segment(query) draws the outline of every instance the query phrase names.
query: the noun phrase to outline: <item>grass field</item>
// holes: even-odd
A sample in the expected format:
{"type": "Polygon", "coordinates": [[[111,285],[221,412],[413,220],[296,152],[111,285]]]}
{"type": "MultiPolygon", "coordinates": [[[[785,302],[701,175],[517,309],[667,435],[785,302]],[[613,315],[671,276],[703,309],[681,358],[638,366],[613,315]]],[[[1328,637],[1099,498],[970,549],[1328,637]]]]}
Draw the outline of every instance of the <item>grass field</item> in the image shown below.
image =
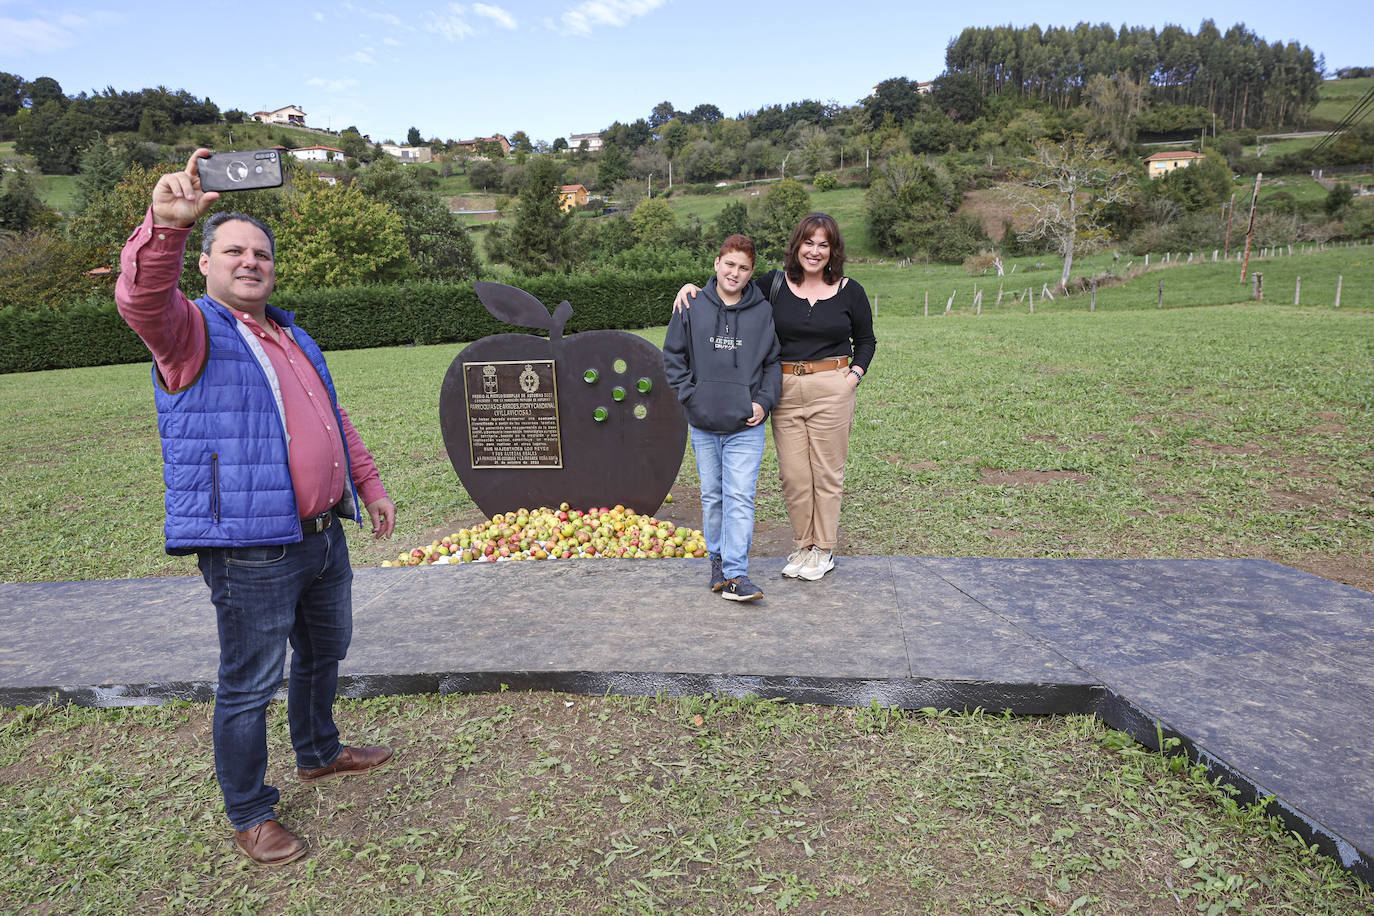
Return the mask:
{"type": "Polygon", "coordinates": [[[1338,124],[1374,86],[1374,77],[1362,77],[1353,79],[1324,81],[1320,88],[1320,99],[1311,113],[1312,118],[1338,124]]]}
{"type": "MultiPolygon", "coordinates": [[[[1177,761],[1148,753],[1089,718],[1041,719],[794,706],[706,697],[649,699],[502,694],[342,701],[339,716],[350,739],[394,743],[399,764],[375,777],[307,789],[281,777],[290,755],[279,705],[271,722],[272,779],[285,787],[281,815],[315,846],[305,863],[282,870],[251,870],[228,844],[209,758],[208,706],[0,711],[0,910],[19,912],[419,912],[564,913],[642,912],[951,913],[1364,913],[1372,906],[1369,890],[1177,761]]],[[[879,354],[862,392],[846,486],[844,552],[978,556],[1264,556],[1365,585],[1374,553],[1373,310],[1242,306],[879,318],[879,354]]],[[[8,428],[0,449],[0,529],[13,548],[0,557],[6,581],[193,573],[160,553],[160,465],[145,366],[0,376],[8,428]]],[[[433,412],[439,383],[458,345],[332,353],[342,396],[401,508],[396,543],[421,543],[476,516],[449,469],[433,412]]],[[[783,512],[771,458],[760,480],[760,526],[780,525],[783,512]]],[[[352,533],[355,563],[378,562],[397,546],[375,547],[352,533]]],[[[679,485],[696,486],[687,461],[679,485]]]]}
{"type": "MultiPolygon", "coordinates": [[[[291,757],[281,705],[270,713],[271,780],[283,787],[282,817],[312,840],[312,855],[285,870],[251,869],[229,844],[210,759],[209,706],[187,704],[109,709],[0,710],[0,911],[70,913],[669,913],[1291,913],[1344,915],[1374,912],[1371,890],[1176,759],[1149,753],[1090,718],[1007,718],[943,712],[829,708],[707,697],[638,699],[505,693],[341,701],[338,715],[348,740],[395,744],[399,762],[376,776],[304,788],[285,775],[291,757]]],[[[960,270],[857,263],[852,273],[879,295],[878,353],[860,397],[848,470],[841,553],[1055,557],[1265,557],[1374,591],[1374,295],[1367,247],[1260,261],[1270,290],[1301,273],[1312,302],[1245,304],[1236,264],[1176,266],[1099,293],[1097,313],[1082,299],[969,311],[973,280],[960,270]],[[1345,306],[1333,310],[1316,288],[1345,272],[1345,306]],[[959,305],[943,316],[944,296],[957,284],[959,305]],[[941,306],[923,316],[923,289],[941,306]],[[1162,278],[1168,308],[1152,306],[1162,278]]],[[[161,466],[147,365],[0,376],[5,428],[0,454],[0,582],[195,574],[193,564],[161,553],[161,466]]],[[[458,344],[330,353],[341,396],[400,509],[394,542],[378,546],[349,526],[354,564],[371,565],[477,518],[444,453],[434,404],[458,344]]],[[[759,529],[786,525],[771,447],[759,484],[759,529]]],[[[1054,265],[1026,271],[1013,275],[1055,281],[1054,265]]],[[[689,456],[677,488],[697,487],[689,456]]]]}
{"type": "MultiPolygon", "coordinates": [[[[1196,308],[1201,303],[1248,303],[1249,284],[1240,284],[1237,263],[1175,266],[1099,292],[1095,313],[1084,295],[1044,303],[1038,293],[1059,275],[1054,266],[1014,274],[1036,289],[1036,311],[1014,303],[1010,281],[1002,307],[994,306],[997,278],[972,278],[958,268],[857,264],[851,272],[877,300],[880,349],[863,403],[880,413],[860,422],[849,486],[856,496],[872,487],[872,511],[860,500],[846,526],[852,552],[1132,556],[1142,548],[1188,556],[1193,548],[1298,558],[1290,544],[1324,542],[1330,555],[1350,554],[1350,547],[1320,520],[1321,507],[1253,521],[1264,504],[1263,488],[1282,489],[1285,473],[1258,454],[1224,461],[1260,489],[1238,495],[1232,478],[1204,476],[1186,485],[1169,473],[1149,486],[1196,496],[1184,525],[1176,513],[1136,516],[1154,497],[1138,489],[1136,454],[1160,446],[1211,469],[1217,444],[1264,452],[1275,434],[1281,454],[1307,453],[1311,429],[1338,422],[1348,430],[1324,445],[1341,448],[1341,461],[1355,461],[1368,440],[1374,346],[1374,247],[1254,260],[1252,269],[1265,274],[1266,303],[1196,308]],[[973,485],[981,467],[1091,472],[1091,483],[1007,491],[973,485]],[[1274,430],[1235,406],[1257,396],[1280,398],[1284,421],[1274,430]],[[988,539],[987,512],[1001,519],[1007,507],[1023,522],[1015,539],[988,539]],[[1144,418],[1179,408],[1182,388],[1191,389],[1189,414],[1161,426],[1144,418]],[[1329,308],[1337,274],[1344,274],[1342,309],[1329,308]],[[1304,308],[1291,308],[1293,284],[1303,274],[1304,308]],[[984,290],[983,314],[975,317],[970,306],[975,284],[984,290]],[[1166,309],[1153,307],[1163,280],[1166,309]],[[957,300],[946,319],[943,306],[952,290],[957,300]],[[931,293],[931,315],[924,317],[924,290],[931,293]],[[1226,508],[1243,495],[1245,512],[1226,508]]],[[[21,548],[0,553],[0,581],[35,581],[193,572],[189,562],[160,553],[160,458],[145,366],[130,365],[0,376],[0,399],[10,423],[0,446],[0,535],[21,548]]],[[[474,512],[449,467],[433,412],[440,380],[461,345],[340,352],[331,356],[344,402],[377,459],[401,509],[396,541],[407,544],[474,512]]],[[[783,519],[773,473],[766,468],[761,488],[764,519],[783,519]]],[[[1368,556],[1367,514],[1354,513],[1356,556],[1368,556]]],[[[356,543],[360,558],[382,559],[370,544],[356,543]]],[[[645,334],[660,342],[662,328],[645,334]]]]}

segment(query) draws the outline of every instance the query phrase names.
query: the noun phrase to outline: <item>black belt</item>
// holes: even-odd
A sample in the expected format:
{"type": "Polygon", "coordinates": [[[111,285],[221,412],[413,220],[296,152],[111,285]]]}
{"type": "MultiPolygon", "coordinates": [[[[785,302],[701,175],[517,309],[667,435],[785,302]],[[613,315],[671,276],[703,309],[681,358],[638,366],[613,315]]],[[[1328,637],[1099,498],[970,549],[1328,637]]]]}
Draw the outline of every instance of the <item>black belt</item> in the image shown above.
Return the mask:
{"type": "Polygon", "coordinates": [[[301,519],[300,523],[302,528],[303,534],[313,534],[322,532],[328,528],[333,524],[335,517],[332,507],[331,509],[319,515],[309,518],[301,519]]]}

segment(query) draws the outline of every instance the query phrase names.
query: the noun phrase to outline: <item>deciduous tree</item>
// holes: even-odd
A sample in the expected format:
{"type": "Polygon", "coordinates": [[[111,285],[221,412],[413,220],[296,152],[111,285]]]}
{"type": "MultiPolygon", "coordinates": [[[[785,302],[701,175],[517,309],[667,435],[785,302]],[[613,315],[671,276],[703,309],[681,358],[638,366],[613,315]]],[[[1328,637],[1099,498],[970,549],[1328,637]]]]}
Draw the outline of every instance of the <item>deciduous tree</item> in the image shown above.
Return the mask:
{"type": "Polygon", "coordinates": [[[362,171],[354,183],[366,198],[391,207],[400,217],[415,275],[427,279],[454,282],[476,278],[480,272],[480,266],[472,243],[464,226],[437,194],[422,187],[422,175],[434,176],[431,170],[405,167],[388,155],[362,171]]]}
{"type": "Polygon", "coordinates": [[[1061,144],[1039,142],[1019,181],[1004,186],[1004,192],[1024,217],[1030,221],[1030,228],[1020,233],[1021,240],[1044,239],[1051,243],[1064,259],[1059,287],[1067,286],[1075,254],[1090,251],[1108,237],[1103,217],[1105,208],[1128,199],[1133,191],[1128,169],[1116,161],[1105,146],[1090,143],[1081,135],[1073,135],[1061,144]]]}
{"type": "Polygon", "coordinates": [[[890,117],[898,124],[904,124],[920,111],[924,103],[924,99],[916,83],[904,77],[897,77],[882,81],[875,88],[873,93],[861,102],[870,127],[875,129],[881,126],[886,118],[890,117]]]}
{"type": "Polygon", "coordinates": [[[395,282],[405,278],[409,272],[410,262],[402,220],[392,208],[367,198],[357,187],[328,186],[317,182],[296,191],[290,198],[287,217],[275,228],[277,281],[283,289],[395,282]]]}
{"type": "Polygon", "coordinates": [[[779,260],[784,254],[793,229],[810,210],[809,197],[804,187],[795,180],[788,178],[774,183],[760,200],[757,210],[750,219],[750,234],[764,259],[779,260]]]}
{"type": "Polygon", "coordinates": [[[648,247],[661,248],[667,247],[672,237],[675,226],[675,215],[671,206],[663,197],[643,201],[630,216],[631,226],[637,243],[648,247]]]}
{"type": "Polygon", "coordinates": [[[678,116],[672,103],[665,100],[654,107],[648,119],[648,125],[651,130],[656,130],[664,124],[678,116]]]}

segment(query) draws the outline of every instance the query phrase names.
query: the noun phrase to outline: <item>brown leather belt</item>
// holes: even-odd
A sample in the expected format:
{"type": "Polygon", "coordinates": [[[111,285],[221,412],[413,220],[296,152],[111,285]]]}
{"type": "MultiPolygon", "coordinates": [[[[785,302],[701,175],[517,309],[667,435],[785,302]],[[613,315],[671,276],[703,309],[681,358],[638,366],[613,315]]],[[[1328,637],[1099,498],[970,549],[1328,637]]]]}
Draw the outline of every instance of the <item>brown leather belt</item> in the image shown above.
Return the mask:
{"type": "Polygon", "coordinates": [[[335,517],[332,509],[324,513],[310,518],[301,519],[300,523],[302,528],[303,534],[313,534],[322,532],[330,527],[333,523],[335,517]]]}
{"type": "Polygon", "coordinates": [[[846,356],[834,357],[814,360],[796,361],[782,361],[784,374],[803,375],[846,368],[850,363],[850,357],[846,356]]]}

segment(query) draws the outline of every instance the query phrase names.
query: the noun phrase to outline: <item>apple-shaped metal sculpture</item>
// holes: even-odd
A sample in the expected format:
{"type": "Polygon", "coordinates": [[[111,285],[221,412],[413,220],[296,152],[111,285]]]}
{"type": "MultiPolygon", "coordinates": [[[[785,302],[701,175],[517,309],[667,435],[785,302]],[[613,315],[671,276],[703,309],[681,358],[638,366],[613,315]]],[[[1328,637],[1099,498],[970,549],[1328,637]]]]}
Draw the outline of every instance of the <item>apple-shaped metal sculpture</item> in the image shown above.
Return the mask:
{"type": "Polygon", "coordinates": [[[530,293],[507,285],[479,282],[473,286],[488,312],[506,324],[548,330],[548,338],[529,334],[501,334],[482,338],[463,349],[453,361],[442,384],[439,409],[444,444],[459,479],[484,514],[568,503],[577,508],[623,505],[649,515],[657,511],[677,477],[684,454],[687,432],[685,415],[663,372],[662,351],[637,335],[617,330],[587,331],[563,337],[563,329],[574,310],[565,300],[552,313],[530,293]]]}

